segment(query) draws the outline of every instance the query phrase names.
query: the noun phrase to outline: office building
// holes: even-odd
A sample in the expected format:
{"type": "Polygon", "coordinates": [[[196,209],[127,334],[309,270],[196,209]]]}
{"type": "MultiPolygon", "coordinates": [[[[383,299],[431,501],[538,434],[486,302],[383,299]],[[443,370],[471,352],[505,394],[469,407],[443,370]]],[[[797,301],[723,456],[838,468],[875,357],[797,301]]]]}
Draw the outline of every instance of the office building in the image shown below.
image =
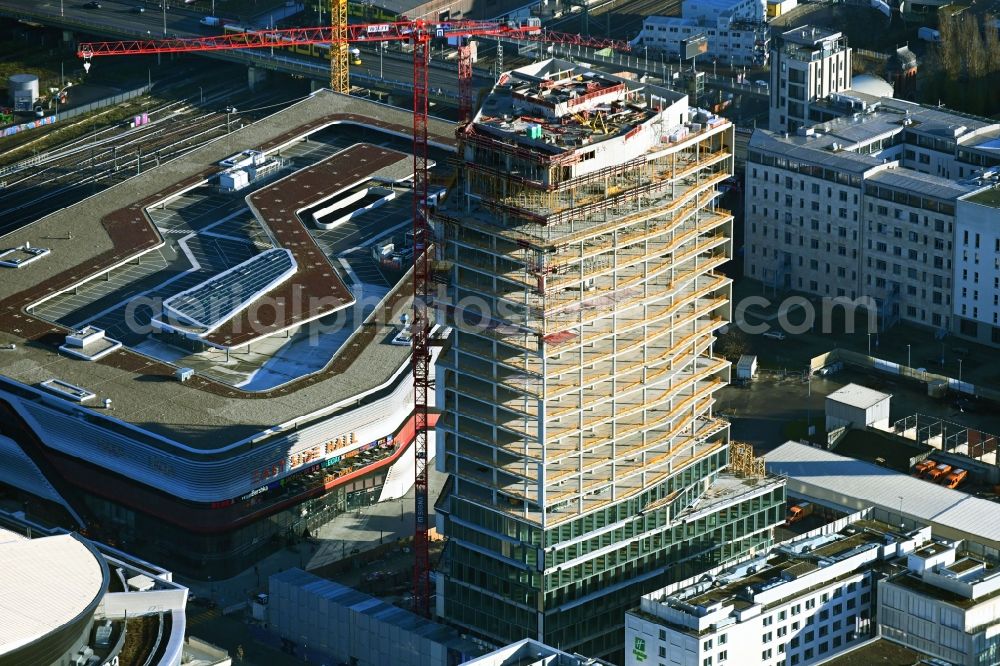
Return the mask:
{"type": "Polygon", "coordinates": [[[656,86],[641,84],[557,59],[505,73],[464,135],[464,180],[435,216],[448,283],[441,305],[453,328],[453,344],[438,361],[438,468],[453,475],[446,496],[437,506],[441,530],[450,537],[438,586],[438,609],[446,618],[502,645],[527,637],[601,659],[622,649],[624,612],[644,592],[769,543],[784,500],[781,482],[763,477],[748,483],[731,475],[728,424],[713,413],[714,393],[729,381],[730,363],[713,355],[714,332],[729,319],[730,280],[716,271],[730,256],[731,215],[716,206],[716,186],[731,174],[733,131],[730,122],[690,107],[686,95],[656,86]]]}
{"type": "Polygon", "coordinates": [[[717,573],[693,579],[686,585],[643,595],[638,609],[626,614],[626,666],[643,666],[648,663],[677,664],[684,666],[718,666],[758,664],[762,666],[805,666],[820,662],[875,635],[874,608],[879,571],[888,562],[931,541],[930,527],[901,535],[886,524],[865,520],[852,523],[835,533],[813,535],[783,543],[767,553],[717,573]]]}
{"type": "Polygon", "coordinates": [[[788,493],[837,510],[852,512],[872,507],[874,518],[895,525],[903,525],[907,528],[922,525],[931,525],[935,537],[955,541],[964,541],[964,548],[980,557],[995,560],[1000,559],[1000,523],[997,519],[996,503],[987,499],[949,488],[877,465],[797,442],[787,442],[765,455],[767,472],[787,478],[788,493]]]}
{"type": "Polygon", "coordinates": [[[782,33],[773,39],[770,52],[769,127],[773,132],[794,132],[800,127],[812,125],[820,118],[814,118],[813,104],[833,94],[850,88],[852,76],[852,53],[842,32],[806,25],[782,33]]]}
{"type": "Polygon", "coordinates": [[[766,7],[760,0],[713,0],[707,1],[684,0],[681,5],[681,16],[650,16],[644,19],[642,30],[637,39],[639,46],[662,53],[674,61],[682,51],[681,41],[703,33],[707,40],[707,51],[696,64],[704,68],[714,61],[725,66],[760,67],[767,63],[769,32],[766,23],[766,7]]]}
{"type": "Polygon", "coordinates": [[[484,654],[489,649],[481,642],[467,637],[457,629],[417,615],[410,611],[336,582],[293,567],[272,575],[268,579],[269,593],[263,600],[263,617],[272,633],[283,638],[286,650],[299,659],[309,663],[348,664],[355,666],[454,666],[484,654]]]}
{"type": "Polygon", "coordinates": [[[1000,663],[1000,572],[995,563],[971,556],[961,550],[961,541],[954,544],[930,543],[910,554],[904,570],[881,582],[878,587],[877,616],[880,633],[887,639],[897,642],[947,663],[959,666],[978,666],[1000,663]]]}
{"type": "Polygon", "coordinates": [[[814,106],[818,113],[840,116],[787,134],[757,129],[750,140],[746,173],[746,276],[777,290],[795,290],[822,297],[871,298],[876,305],[880,330],[902,321],[943,331],[961,333],[963,316],[968,337],[992,339],[995,232],[986,231],[995,217],[989,193],[996,174],[990,169],[1000,161],[994,153],[1000,126],[989,121],[892,98],[876,98],[854,91],[834,94],[814,106]],[[980,235],[979,265],[975,264],[977,228],[980,235]]]}

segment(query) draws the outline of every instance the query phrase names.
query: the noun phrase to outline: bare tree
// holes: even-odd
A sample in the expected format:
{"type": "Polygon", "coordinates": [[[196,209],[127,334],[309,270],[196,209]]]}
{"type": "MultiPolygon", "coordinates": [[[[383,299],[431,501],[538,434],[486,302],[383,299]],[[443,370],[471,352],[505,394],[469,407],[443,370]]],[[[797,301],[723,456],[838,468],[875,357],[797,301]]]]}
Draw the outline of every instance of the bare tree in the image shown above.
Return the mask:
{"type": "Polygon", "coordinates": [[[942,16],[939,25],[940,41],[938,45],[938,52],[942,68],[947,78],[955,81],[962,72],[963,52],[961,40],[954,16],[942,16]]]}
{"type": "Polygon", "coordinates": [[[987,60],[987,67],[989,74],[1000,72],[1000,33],[996,17],[991,14],[987,14],[982,17],[983,24],[984,44],[987,60]]]}
{"type": "Polygon", "coordinates": [[[988,56],[984,49],[979,22],[971,17],[962,19],[961,25],[962,43],[965,49],[967,73],[972,84],[982,83],[980,79],[988,73],[988,56]]]}

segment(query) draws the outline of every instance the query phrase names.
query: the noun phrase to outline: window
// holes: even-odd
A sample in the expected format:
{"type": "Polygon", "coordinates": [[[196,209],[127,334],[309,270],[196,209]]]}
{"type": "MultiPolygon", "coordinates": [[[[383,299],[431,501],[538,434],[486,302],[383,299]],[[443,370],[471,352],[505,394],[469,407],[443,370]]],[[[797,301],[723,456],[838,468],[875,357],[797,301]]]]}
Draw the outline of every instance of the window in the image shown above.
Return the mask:
{"type": "Polygon", "coordinates": [[[659,649],[659,655],[662,659],[666,657],[666,649],[664,646],[660,646],[659,649]]]}
{"type": "Polygon", "coordinates": [[[719,646],[724,645],[727,643],[727,634],[722,634],[718,636],[718,641],[717,641],[719,646]]]}
{"type": "Polygon", "coordinates": [[[708,657],[704,658],[702,662],[703,666],[712,666],[712,657],[708,657]]]}
{"type": "Polygon", "coordinates": [[[666,641],[666,631],[661,629],[660,631],[659,629],[659,640],[662,641],[666,641]]]}
{"type": "Polygon", "coordinates": [[[713,645],[713,643],[712,639],[709,639],[703,642],[703,649],[704,651],[708,651],[712,649],[713,645]]]}
{"type": "MultiPolygon", "coordinates": [[[[773,618],[772,616],[768,616],[763,618],[763,626],[770,626],[773,622],[773,618]]],[[[811,268],[816,269],[816,265],[811,268]]]]}
{"type": "Polygon", "coordinates": [[[778,613],[778,619],[779,621],[783,621],[787,619],[787,610],[783,610],[778,613]]]}
{"type": "Polygon", "coordinates": [[[718,663],[722,663],[726,662],[728,658],[728,654],[726,650],[723,650],[718,653],[718,663]]]}
{"type": "Polygon", "coordinates": [[[786,635],[788,628],[783,626],[778,628],[776,633],[778,637],[782,637],[786,635]]]}
{"type": "Polygon", "coordinates": [[[762,636],[762,641],[763,643],[767,643],[771,641],[773,637],[771,632],[770,631],[765,633],[762,636]]]}
{"type": "Polygon", "coordinates": [[[772,649],[769,648],[769,649],[762,651],[762,660],[769,660],[772,656],[772,649]]]}
{"type": "Polygon", "coordinates": [[[801,606],[800,604],[796,604],[792,606],[791,611],[792,615],[798,615],[801,611],[801,606]]]}

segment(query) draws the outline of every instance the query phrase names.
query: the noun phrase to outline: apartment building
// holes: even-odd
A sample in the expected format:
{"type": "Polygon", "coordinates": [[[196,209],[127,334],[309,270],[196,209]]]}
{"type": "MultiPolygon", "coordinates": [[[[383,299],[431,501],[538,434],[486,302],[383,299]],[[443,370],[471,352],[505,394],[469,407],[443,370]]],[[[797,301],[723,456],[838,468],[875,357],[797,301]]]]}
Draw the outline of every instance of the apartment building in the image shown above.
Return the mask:
{"type": "Polygon", "coordinates": [[[931,528],[922,528],[904,535],[883,522],[864,520],[848,524],[838,532],[809,536],[777,546],[766,554],[715,574],[692,579],[688,584],[642,596],[639,608],[626,614],[627,666],[671,665],[688,666],[805,666],[820,662],[875,635],[874,609],[877,582],[888,562],[931,541],[931,528]]]}
{"type": "MultiPolygon", "coordinates": [[[[1000,132],[998,124],[933,107],[850,91],[833,95],[815,104],[818,114],[839,117],[788,133],[757,130],[750,140],[747,166],[745,275],[776,289],[790,289],[828,297],[872,297],[877,304],[880,329],[901,320],[945,331],[960,331],[962,317],[992,326],[992,295],[987,289],[993,273],[971,270],[963,256],[975,256],[973,247],[963,254],[958,249],[958,240],[965,237],[955,213],[963,209],[972,221],[976,210],[981,244],[996,210],[969,196],[992,183],[989,168],[1000,160],[990,149],[1000,132]],[[977,271],[986,287],[958,282],[975,283],[977,271]]],[[[992,334],[966,323],[968,337],[990,338],[992,334]]],[[[973,243],[976,231],[969,227],[973,243]]]]}
{"type": "Polygon", "coordinates": [[[768,55],[769,33],[766,23],[766,4],[758,0],[713,0],[703,1],[685,0],[681,6],[681,16],[650,16],[645,19],[638,40],[639,45],[663,52],[674,58],[681,52],[681,41],[702,33],[707,37],[707,51],[704,57],[705,61],[716,59],[723,64],[733,66],[764,66],[768,55]]]}
{"type": "Polygon", "coordinates": [[[813,105],[831,95],[850,88],[852,76],[852,53],[842,32],[806,25],[785,32],[772,40],[770,54],[771,69],[769,93],[769,128],[775,132],[794,132],[800,127],[810,125],[823,118],[817,117],[813,105]]]}
{"type": "Polygon", "coordinates": [[[1000,662],[1000,573],[995,564],[961,553],[957,545],[931,543],[909,555],[905,570],[881,582],[878,587],[877,615],[880,633],[886,638],[957,666],[983,666],[1000,662]]]}
{"type": "Polygon", "coordinates": [[[960,198],[957,204],[955,236],[954,289],[954,316],[957,323],[955,333],[962,337],[985,344],[1000,345],[1000,191],[993,182],[976,191],[960,198]]]}
{"type": "Polygon", "coordinates": [[[727,120],[690,107],[685,94],[551,59],[505,73],[461,138],[464,149],[463,181],[434,214],[435,233],[443,240],[441,305],[453,329],[452,344],[438,364],[438,467],[451,475],[447,492],[436,508],[440,530],[450,538],[436,589],[440,615],[501,645],[529,637],[560,649],[601,658],[622,653],[624,612],[643,593],[769,544],[783,506],[783,482],[765,477],[748,484],[731,473],[728,423],[713,414],[714,394],[729,381],[730,363],[713,355],[715,331],[730,319],[730,280],[716,271],[730,256],[731,214],[716,206],[717,186],[732,173],[733,128],[727,120]]]}

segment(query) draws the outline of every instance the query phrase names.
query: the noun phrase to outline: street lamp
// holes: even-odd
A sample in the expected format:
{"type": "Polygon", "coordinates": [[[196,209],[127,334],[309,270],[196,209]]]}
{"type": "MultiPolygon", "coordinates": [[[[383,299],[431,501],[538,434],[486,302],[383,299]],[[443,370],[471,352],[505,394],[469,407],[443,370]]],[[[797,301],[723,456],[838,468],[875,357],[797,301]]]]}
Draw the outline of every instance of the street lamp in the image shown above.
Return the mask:
{"type": "Polygon", "coordinates": [[[903,496],[898,496],[900,503],[900,511],[899,509],[900,517],[900,528],[905,530],[905,524],[903,516],[903,496]]]}
{"type": "Polygon", "coordinates": [[[908,356],[908,360],[907,364],[908,368],[912,368],[911,355],[911,345],[907,343],[908,356]]]}

